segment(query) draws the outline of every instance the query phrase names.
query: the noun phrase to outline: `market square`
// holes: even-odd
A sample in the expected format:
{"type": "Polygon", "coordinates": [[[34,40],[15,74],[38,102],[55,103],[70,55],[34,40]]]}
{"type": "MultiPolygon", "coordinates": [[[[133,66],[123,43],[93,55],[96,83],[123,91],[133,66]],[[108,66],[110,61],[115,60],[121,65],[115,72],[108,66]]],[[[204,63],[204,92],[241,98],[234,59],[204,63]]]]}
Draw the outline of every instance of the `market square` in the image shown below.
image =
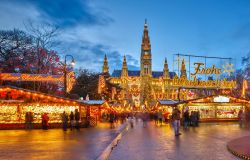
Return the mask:
{"type": "Polygon", "coordinates": [[[11,1],[3,0],[0,4],[0,139],[0,159],[47,159],[121,160],[125,159],[138,160],[191,160],[195,159],[208,160],[227,160],[250,159],[250,86],[250,54],[248,21],[250,2],[242,0],[243,5],[236,2],[220,1],[198,1],[194,0],[189,3],[178,1],[173,2],[160,0],[156,2],[142,1],[96,1],[66,0],[46,1],[15,0],[11,1]]]}

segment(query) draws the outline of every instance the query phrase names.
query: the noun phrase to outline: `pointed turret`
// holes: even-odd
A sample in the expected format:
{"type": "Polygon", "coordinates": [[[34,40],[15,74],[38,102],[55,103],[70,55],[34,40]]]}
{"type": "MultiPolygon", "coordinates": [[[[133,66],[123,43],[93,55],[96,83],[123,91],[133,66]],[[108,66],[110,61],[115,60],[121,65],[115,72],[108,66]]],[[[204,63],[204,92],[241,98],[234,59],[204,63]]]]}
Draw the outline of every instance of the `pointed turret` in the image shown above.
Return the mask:
{"type": "Polygon", "coordinates": [[[167,60],[167,58],[165,58],[165,60],[163,72],[163,78],[170,78],[169,74],[169,70],[167,60]]]}
{"type": "Polygon", "coordinates": [[[108,59],[107,58],[106,54],[105,54],[103,66],[103,73],[109,73],[108,59]]]}
{"type": "Polygon", "coordinates": [[[140,75],[143,76],[150,76],[151,78],[152,74],[152,61],[151,50],[151,46],[149,37],[148,32],[148,25],[146,20],[145,19],[144,29],[142,38],[141,51],[141,68],[140,75]]]}
{"type": "Polygon", "coordinates": [[[124,55],[123,63],[122,67],[122,71],[121,76],[123,77],[127,77],[128,75],[128,69],[126,60],[126,56],[124,55]]]}
{"type": "Polygon", "coordinates": [[[149,37],[148,32],[148,27],[147,20],[145,20],[144,29],[143,34],[141,47],[143,50],[147,50],[147,51],[151,50],[151,46],[149,37]]]}
{"type": "Polygon", "coordinates": [[[187,77],[185,63],[184,59],[183,57],[181,68],[181,76],[179,77],[187,77]]]}

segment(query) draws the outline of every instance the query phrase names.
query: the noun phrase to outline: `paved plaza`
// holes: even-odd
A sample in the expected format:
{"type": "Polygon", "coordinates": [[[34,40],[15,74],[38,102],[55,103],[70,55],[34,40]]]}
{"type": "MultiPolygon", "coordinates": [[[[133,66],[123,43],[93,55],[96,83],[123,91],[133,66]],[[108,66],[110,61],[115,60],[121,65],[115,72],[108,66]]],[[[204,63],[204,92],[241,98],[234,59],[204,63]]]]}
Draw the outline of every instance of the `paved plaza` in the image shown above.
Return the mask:
{"type": "MultiPolygon", "coordinates": [[[[200,126],[186,130],[181,130],[182,135],[178,137],[175,137],[171,126],[167,124],[161,126],[157,126],[152,122],[148,123],[147,127],[143,128],[142,123],[138,122],[135,126],[126,132],[112,152],[109,158],[111,160],[194,160],[235,160],[240,159],[229,153],[226,147],[227,143],[228,142],[233,139],[244,136],[250,135],[250,130],[248,129],[240,128],[237,123],[208,123],[200,124],[200,126]]],[[[60,129],[51,129],[46,131],[42,130],[33,130],[29,131],[25,130],[0,130],[0,160],[15,159],[30,160],[34,159],[59,160],[92,160],[96,159],[105,149],[118,134],[121,130],[122,126],[112,129],[109,128],[109,124],[103,124],[95,128],[91,128],[64,132],[60,129]]]]}
{"type": "Polygon", "coordinates": [[[181,130],[182,135],[176,138],[170,125],[159,126],[155,126],[154,123],[151,123],[145,128],[142,127],[141,122],[133,127],[135,128],[129,130],[122,138],[119,144],[113,151],[110,157],[111,160],[152,160],[235,160],[240,159],[229,153],[226,147],[227,142],[238,137],[250,135],[250,130],[240,128],[237,123],[215,123],[201,124],[200,127],[192,128],[185,130],[181,130]]]}
{"type": "Polygon", "coordinates": [[[11,159],[18,160],[76,160],[85,160],[96,159],[99,155],[119,132],[120,126],[115,129],[109,129],[109,124],[102,124],[96,128],[92,128],[82,129],[79,131],[76,130],[72,131],[69,130],[65,132],[60,129],[40,130],[33,130],[29,131],[25,130],[0,130],[0,159],[3,160],[11,159]]]}

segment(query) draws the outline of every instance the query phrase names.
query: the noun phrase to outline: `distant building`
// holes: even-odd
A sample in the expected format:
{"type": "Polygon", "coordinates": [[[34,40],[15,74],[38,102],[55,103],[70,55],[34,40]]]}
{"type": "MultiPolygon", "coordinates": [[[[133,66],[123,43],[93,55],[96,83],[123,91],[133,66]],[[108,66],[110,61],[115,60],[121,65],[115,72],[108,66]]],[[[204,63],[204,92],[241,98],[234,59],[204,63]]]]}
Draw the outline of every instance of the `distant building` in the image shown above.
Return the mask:
{"type": "MultiPolygon", "coordinates": [[[[182,60],[180,70],[180,77],[174,72],[170,72],[169,69],[167,59],[163,60],[163,67],[162,71],[152,71],[152,59],[151,46],[147,22],[145,21],[142,39],[141,48],[140,66],[140,70],[129,70],[127,64],[126,56],[123,57],[123,63],[121,69],[115,69],[111,75],[109,75],[108,57],[105,54],[104,61],[102,70],[103,74],[99,78],[99,82],[98,91],[101,95],[107,88],[107,85],[110,84],[116,85],[122,89],[118,92],[115,87],[112,86],[110,99],[115,99],[114,98],[116,94],[118,98],[114,100],[117,100],[123,101],[124,104],[129,104],[134,107],[138,107],[145,104],[147,107],[152,106],[160,99],[185,100],[190,96],[190,98],[196,98],[196,95],[192,91],[188,89],[179,89],[184,86],[189,86],[190,83],[187,78],[186,68],[184,59],[182,60]]],[[[194,80],[190,88],[199,84],[199,80],[194,80]]]]}

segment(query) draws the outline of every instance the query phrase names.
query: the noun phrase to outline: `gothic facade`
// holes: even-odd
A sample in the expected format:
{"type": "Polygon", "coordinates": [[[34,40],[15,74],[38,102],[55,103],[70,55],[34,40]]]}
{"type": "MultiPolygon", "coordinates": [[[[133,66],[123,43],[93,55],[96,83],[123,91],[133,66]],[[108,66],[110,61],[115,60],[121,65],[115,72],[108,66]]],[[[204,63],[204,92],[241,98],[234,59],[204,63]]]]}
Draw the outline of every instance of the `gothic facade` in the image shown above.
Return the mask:
{"type": "MultiPolygon", "coordinates": [[[[118,94],[118,99],[134,106],[139,106],[143,104],[150,106],[154,104],[157,100],[162,99],[169,99],[176,100],[180,98],[185,98],[184,93],[178,91],[178,87],[172,85],[173,78],[177,76],[175,72],[171,72],[169,71],[167,59],[163,60],[163,71],[152,71],[152,56],[150,39],[148,29],[148,25],[146,21],[145,21],[142,39],[141,48],[140,66],[140,70],[129,70],[127,65],[126,56],[124,56],[122,65],[121,69],[115,70],[113,72],[109,77],[104,75],[109,75],[108,58],[105,54],[102,72],[104,73],[99,78],[99,86],[98,90],[100,94],[104,91],[106,83],[114,84],[122,89],[118,93],[114,87],[112,90],[112,94],[111,98],[114,98],[114,94],[118,94]]],[[[181,69],[181,73],[180,77],[186,78],[186,70],[185,65],[183,59],[181,69]]]]}

